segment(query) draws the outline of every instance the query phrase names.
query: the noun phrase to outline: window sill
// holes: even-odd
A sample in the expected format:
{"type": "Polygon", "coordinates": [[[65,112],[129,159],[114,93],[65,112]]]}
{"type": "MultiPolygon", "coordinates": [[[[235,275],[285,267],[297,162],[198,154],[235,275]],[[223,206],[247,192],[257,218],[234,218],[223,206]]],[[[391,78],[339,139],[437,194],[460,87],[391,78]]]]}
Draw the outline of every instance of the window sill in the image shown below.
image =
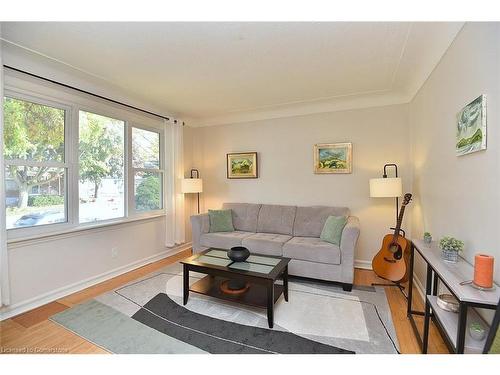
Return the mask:
{"type": "Polygon", "coordinates": [[[74,227],[62,229],[57,231],[48,231],[45,233],[41,233],[34,235],[8,239],[7,244],[9,249],[24,246],[28,244],[49,241],[55,239],[73,237],[82,234],[87,231],[98,232],[110,229],[110,227],[115,227],[126,226],[141,221],[148,221],[157,219],[165,216],[165,213],[158,213],[150,215],[116,220],[103,223],[93,224],[85,224],[74,227]]]}

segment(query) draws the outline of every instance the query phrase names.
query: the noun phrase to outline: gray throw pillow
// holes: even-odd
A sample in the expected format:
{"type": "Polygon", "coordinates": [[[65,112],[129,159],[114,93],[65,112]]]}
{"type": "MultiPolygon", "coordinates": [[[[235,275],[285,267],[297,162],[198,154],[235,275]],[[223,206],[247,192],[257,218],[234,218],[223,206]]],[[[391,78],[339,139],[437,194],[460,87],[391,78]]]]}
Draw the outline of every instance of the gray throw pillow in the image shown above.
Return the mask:
{"type": "Polygon", "coordinates": [[[329,216],[326,221],[320,236],[321,240],[340,246],[340,243],[343,229],[347,223],[347,216],[329,216]]]}
{"type": "Polygon", "coordinates": [[[209,219],[210,225],[210,233],[217,232],[230,232],[234,231],[234,228],[232,220],[232,212],[230,208],[226,210],[208,210],[209,219]]]}

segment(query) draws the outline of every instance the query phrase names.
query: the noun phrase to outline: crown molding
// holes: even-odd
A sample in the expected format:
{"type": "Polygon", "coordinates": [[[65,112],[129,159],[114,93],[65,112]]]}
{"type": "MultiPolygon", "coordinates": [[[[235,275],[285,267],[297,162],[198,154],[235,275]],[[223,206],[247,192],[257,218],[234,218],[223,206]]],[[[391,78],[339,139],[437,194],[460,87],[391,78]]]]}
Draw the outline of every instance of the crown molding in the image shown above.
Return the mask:
{"type": "Polygon", "coordinates": [[[187,125],[191,127],[202,127],[223,125],[274,119],[340,111],[356,109],[376,107],[409,103],[414,96],[402,90],[398,91],[392,90],[366,94],[340,97],[324,100],[313,101],[305,103],[281,105],[270,108],[233,112],[211,117],[195,118],[185,118],[187,125]]]}
{"type": "Polygon", "coordinates": [[[409,26],[397,66],[394,71],[390,89],[372,92],[362,93],[338,97],[326,98],[305,102],[291,103],[264,108],[256,108],[243,111],[236,111],[215,116],[208,116],[196,118],[187,118],[186,123],[192,127],[200,127],[221,125],[306,115],[356,109],[376,107],[410,103],[438,65],[465,25],[465,22],[457,22],[441,23],[430,23],[426,29],[416,30],[412,24],[409,26]],[[428,46],[425,54],[408,51],[408,46],[412,45],[411,51],[423,51],[415,47],[424,43],[428,46]],[[398,84],[398,76],[406,74],[412,77],[405,85],[398,84]]]}

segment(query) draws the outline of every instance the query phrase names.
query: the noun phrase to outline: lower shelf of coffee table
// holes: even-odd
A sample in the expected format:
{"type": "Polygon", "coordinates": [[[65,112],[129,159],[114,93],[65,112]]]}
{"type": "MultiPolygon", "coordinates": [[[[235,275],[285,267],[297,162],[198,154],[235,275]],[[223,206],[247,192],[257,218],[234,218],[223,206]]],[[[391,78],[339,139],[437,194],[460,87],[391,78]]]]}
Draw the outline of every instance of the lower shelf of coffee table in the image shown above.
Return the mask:
{"type": "MultiPolygon", "coordinates": [[[[246,305],[263,308],[267,308],[267,288],[262,285],[250,283],[248,291],[240,295],[233,295],[222,292],[220,288],[220,284],[229,279],[220,277],[215,277],[209,275],[196,282],[189,288],[190,292],[193,292],[229,301],[235,302],[246,305]]],[[[283,286],[275,283],[274,288],[274,303],[279,299],[283,292],[283,286]]]]}

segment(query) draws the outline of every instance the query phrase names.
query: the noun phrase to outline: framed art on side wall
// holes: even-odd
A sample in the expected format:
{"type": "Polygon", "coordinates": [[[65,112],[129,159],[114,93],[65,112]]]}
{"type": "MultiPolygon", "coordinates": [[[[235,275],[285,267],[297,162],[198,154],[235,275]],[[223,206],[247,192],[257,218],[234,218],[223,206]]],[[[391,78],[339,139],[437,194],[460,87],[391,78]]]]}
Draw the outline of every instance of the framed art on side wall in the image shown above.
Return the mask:
{"type": "Polygon", "coordinates": [[[227,154],[227,179],[241,179],[258,178],[258,167],[257,152],[248,152],[246,153],[231,153],[227,154]]]}
{"type": "Polygon", "coordinates": [[[456,155],[459,156],[486,149],[487,124],[486,113],[486,95],[481,95],[463,108],[457,115],[457,122],[456,155]]]}
{"type": "Polygon", "coordinates": [[[314,173],[319,174],[351,173],[352,173],[352,143],[335,143],[331,144],[316,144],[314,147],[314,173]]]}

